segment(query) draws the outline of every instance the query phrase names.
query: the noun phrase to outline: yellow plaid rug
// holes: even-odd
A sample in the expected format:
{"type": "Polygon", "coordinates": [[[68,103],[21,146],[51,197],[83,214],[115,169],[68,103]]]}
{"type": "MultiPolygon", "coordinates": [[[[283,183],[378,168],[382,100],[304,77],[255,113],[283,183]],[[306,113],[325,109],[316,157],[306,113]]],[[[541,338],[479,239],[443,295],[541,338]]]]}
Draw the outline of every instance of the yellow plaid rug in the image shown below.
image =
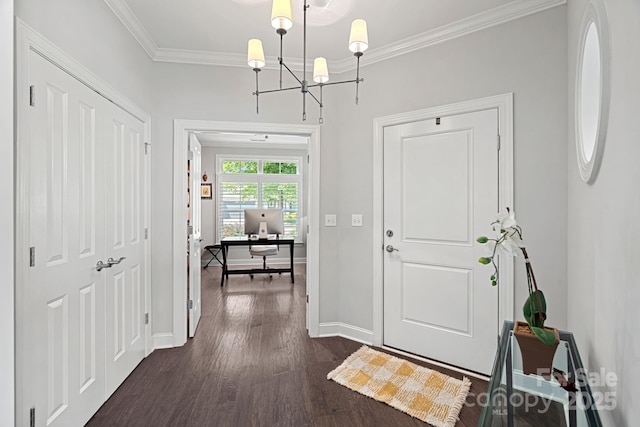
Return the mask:
{"type": "Polygon", "coordinates": [[[372,349],[363,345],[359,350],[352,354],[338,367],[327,375],[327,378],[357,392],[387,404],[436,427],[454,427],[472,382],[467,378],[458,380],[438,372],[372,349]]]}

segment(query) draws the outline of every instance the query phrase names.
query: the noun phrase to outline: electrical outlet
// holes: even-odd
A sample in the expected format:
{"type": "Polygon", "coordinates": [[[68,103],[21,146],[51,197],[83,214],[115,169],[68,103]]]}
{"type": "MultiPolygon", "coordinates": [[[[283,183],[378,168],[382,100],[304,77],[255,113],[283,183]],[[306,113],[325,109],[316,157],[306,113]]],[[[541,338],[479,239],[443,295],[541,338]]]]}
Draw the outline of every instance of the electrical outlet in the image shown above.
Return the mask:
{"type": "Polygon", "coordinates": [[[352,226],[355,227],[362,227],[363,225],[363,223],[362,214],[352,214],[352,226]]]}
{"type": "Polygon", "coordinates": [[[325,226],[330,227],[336,227],[337,223],[336,215],[334,214],[329,214],[325,215],[325,226]]]}

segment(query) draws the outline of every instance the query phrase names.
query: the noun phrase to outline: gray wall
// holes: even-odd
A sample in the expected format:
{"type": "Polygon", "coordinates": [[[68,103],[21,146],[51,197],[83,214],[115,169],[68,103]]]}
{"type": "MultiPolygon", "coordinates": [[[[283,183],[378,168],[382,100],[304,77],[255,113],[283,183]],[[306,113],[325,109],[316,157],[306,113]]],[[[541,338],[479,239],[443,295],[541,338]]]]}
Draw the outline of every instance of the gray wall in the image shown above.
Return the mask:
{"type": "Polygon", "coordinates": [[[152,62],[141,47],[132,37],[104,1],[62,0],[18,0],[16,4],[16,16],[119,92],[129,98],[148,113],[151,113],[150,94],[151,89],[149,75],[151,71],[152,62]]]}
{"type": "MultiPolygon", "coordinates": [[[[566,135],[566,18],[564,6],[541,13],[381,63],[366,66],[366,55],[363,61],[366,81],[361,90],[361,106],[353,107],[353,91],[333,88],[325,91],[325,122],[321,131],[321,175],[320,214],[335,213],[338,217],[338,227],[320,228],[320,322],[341,322],[368,330],[372,330],[372,186],[372,121],[375,117],[508,92],[515,93],[515,209],[523,225],[539,278],[550,300],[550,314],[555,325],[566,326],[566,245],[563,240],[550,247],[545,241],[553,236],[546,225],[551,222],[563,230],[566,224],[566,150],[563,142],[566,135]],[[364,228],[350,227],[351,213],[364,214],[364,228]]],[[[172,256],[172,217],[173,119],[300,123],[300,94],[294,93],[261,96],[261,114],[256,116],[253,96],[254,74],[248,69],[157,63],[151,64],[104,3],[67,0],[51,5],[48,1],[24,0],[19,9],[19,16],[152,114],[152,304],[154,315],[153,333],[172,333],[173,282],[170,260],[172,256]],[[100,41],[77,36],[84,33],[99,35],[100,41]],[[119,58],[123,63],[114,67],[110,57],[119,58]]],[[[516,275],[516,306],[520,306],[526,292],[523,267],[518,264],[516,275]]],[[[262,88],[275,86],[278,72],[263,71],[260,75],[262,88]]],[[[309,122],[313,123],[318,115],[314,106],[309,107],[309,122]]]]}
{"type": "MultiPolygon", "coordinates": [[[[640,147],[638,140],[640,133],[640,122],[637,117],[640,110],[640,51],[637,44],[640,39],[640,3],[636,0],[609,0],[604,2],[608,10],[612,47],[612,85],[610,117],[600,172],[592,186],[585,184],[579,176],[573,127],[574,107],[573,101],[569,103],[568,174],[569,201],[568,206],[568,327],[574,332],[585,363],[592,371],[599,372],[600,368],[617,375],[617,386],[596,387],[599,393],[613,393],[615,410],[601,412],[607,425],[624,426],[637,425],[640,418],[640,382],[640,334],[634,329],[640,322],[640,281],[638,274],[638,261],[640,257],[640,200],[638,194],[640,147]]],[[[573,100],[581,21],[587,0],[573,0],[568,3],[569,87],[569,100],[573,100]]]]}
{"type": "MultiPolygon", "coordinates": [[[[376,117],[514,91],[515,107],[515,210],[522,225],[539,281],[548,296],[551,324],[566,328],[566,239],[556,239],[549,245],[555,230],[565,230],[567,217],[566,136],[567,132],[566,7],[558,7],[547,11],[388,61],[364,67],[365,84],[361,88],[361,106],[353,106],[353,90],[329,88],[325,91],[325,123],[322,127],[320,214],[337,213],[338,227],[320,227],[320,322],[341,322],[367,330],[372,330],[372,143],[372,120],[376,117]],[[364,227],[350,227],[351,213],[364,214],[364,227]]],[[[162,313],[171,313],[172,291],[170,264],[172,242],[170,229],[155,224],[170,224],[172,204],[171,192],[172,176],[166,172],[172,168],[172,122],[173,118],[242,121],[300,123],[300,95],[295,93],[261,96],[261,115],[256,115],[252,92],[254,76],[251,70],[175,64],[154,64],[153,155],[154,292],[155,332],[171,332],[171,318],[162,313]]],[[[527,294],[524,267],[516,262],[516,317],[522,317],[520,307],[527,294]]],[[[260,76],[263,89],[277,84],[277,73],[263,70],[260,76]]],[[[309,111],[309,121],[317,117],[313,107],[309,111]]]]}
{"type": "MultiPolygon", "coordinates": [[[[343,91],[337,104],[344,106],[340,111],[337,138],[323,139],[324,147],[337,151],[335,167],[342,184],[332,192],[331,202],[341,220],[336,231],[339,251],[337,282],[321,282],[323,289],[334,286],[339,296],[339,318],[341,322],[370,330],[372,326],[372,261],[371,256],[372,234],[372,118],[510,92],[514,92],[515,213],[524,230],[524,236],[537,278],[549,301],[549,324],[566,328],[566,242],[565,238],[567,203],[566,171],[567,93],[566,62],[566,7],[557,7],[550,10],[367,67],[363,71],[365,82],[361,89],[360,106],[354,106],[352,91],[343,91]],[[364,213],[364,228],[350,228],[347,222],[350,213],[364,213]]],[[[526,276],[521,257],[516,262],[515,304],[516,318],[522,318],[521,308],[527,294],[526,276]]],[[[327,176],[328,168],[323,168],[323,178],[327,176]]]]}

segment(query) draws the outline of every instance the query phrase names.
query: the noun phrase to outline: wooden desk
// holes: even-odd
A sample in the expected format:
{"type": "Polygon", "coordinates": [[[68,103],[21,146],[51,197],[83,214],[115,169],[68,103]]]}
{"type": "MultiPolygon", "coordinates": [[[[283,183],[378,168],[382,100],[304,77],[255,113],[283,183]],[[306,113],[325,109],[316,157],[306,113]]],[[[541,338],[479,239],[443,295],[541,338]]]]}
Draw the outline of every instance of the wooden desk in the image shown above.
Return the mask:
{"type": "Polygon", "coordinates": [[[240,238],[226,238],[221,240],[221,244],[223,259],[221,285],[223,287],[225,278],[228,280],[230,274],[249,274],[272,273],[279,273],[288,272],[291,276],[291,283],[294,283],[294,239],[289,238],[271,239],[263,239],[251,240],[244,237],[240,238]],[[228,255],[229,247],[234,246],[251,246],[254,245],[288,245],[290,252],[290,264],[289,268],[249,269],[236,269],[230,270],[228,267],[228,255]]]}

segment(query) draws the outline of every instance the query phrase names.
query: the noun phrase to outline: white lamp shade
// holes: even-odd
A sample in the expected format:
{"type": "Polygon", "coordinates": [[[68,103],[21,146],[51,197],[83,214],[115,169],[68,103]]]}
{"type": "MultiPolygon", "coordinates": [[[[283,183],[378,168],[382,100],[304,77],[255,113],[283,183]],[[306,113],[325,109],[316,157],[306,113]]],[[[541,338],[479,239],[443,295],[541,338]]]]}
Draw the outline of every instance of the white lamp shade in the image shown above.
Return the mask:
{"type": "Polygon", "coordinates": [[[248,43],[248,56],[247,58],[248,64],[251,68],[258,69],[262,68],[265,64],[265,58],[262,44],[261,40],[257,39],[250,39],[248,43]]]}
{"type": "Polygon", "coordinates": [[[272,6],[271,23],[276,30],[280,29],[289,30],[293,25],[291,0],[273,0],[272,6]]]}
{"type": "Polygon", "coordinates": [[[368,42],[367,25],[365,20],[361,19],[355,19],[352,23],[350,34],[349,43],[349,50],[355,53],[363,53],[368,47],[368,42]]]}
{"type": "Polygon", "coordinates": [[[329,76],[327,64],[326,59],[322,57],[317,57],[314,61],[313,78],[314,82],[319,83],[325,83],[329,80],[329,76]]]}

